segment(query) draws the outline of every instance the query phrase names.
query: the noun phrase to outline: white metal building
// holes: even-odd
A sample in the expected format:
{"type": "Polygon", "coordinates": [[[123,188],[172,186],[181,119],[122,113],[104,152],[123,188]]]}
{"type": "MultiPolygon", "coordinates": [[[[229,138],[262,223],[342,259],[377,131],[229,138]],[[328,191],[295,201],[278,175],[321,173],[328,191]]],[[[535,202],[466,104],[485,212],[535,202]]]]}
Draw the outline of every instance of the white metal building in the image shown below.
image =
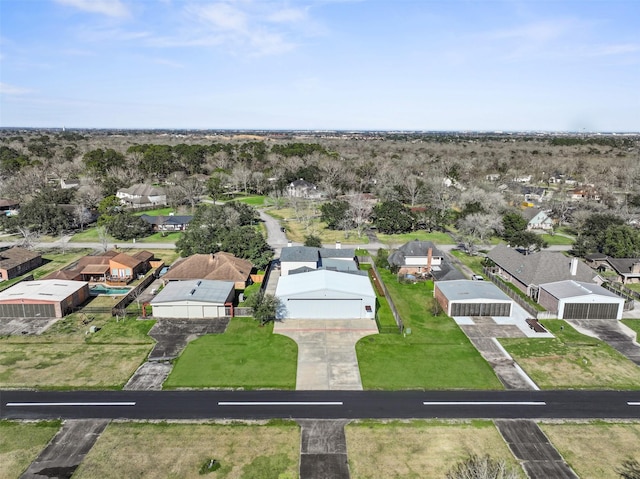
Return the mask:
{"type": "Polygon", "coordinates": [[[174,281],[167,284],[150,303],[153,308],[153,318],[181,318],[194,319],[217,318],[227,316],[227,309],[232,307],[235,294],[234,283],[229,281],[201,280],[191,280],[187,281],[174,281]]]}
{"type": "Polygon", "coordinates": [[[513,301],[495,285],[488,281],[453,280],[451,281],[436,281],[434,287],[434,296],[448,316],[487,316],[510,317],[513,301]]]}
{"type": "Polygon", "coordinates": [[[283,308],[277,314],[278,319],[292,318],[299,319],[354,319],[367,318],[371,319],[375,318],[376,296],[368,276],[358,274],[327,270],[316,270],[307,272],[292,274],[280,277],[275,294],[280,300],[283,308]]]}
{"type": "Polygon", "coordinates": [[[625,300],[601,286],[595,284],[569,280],[542,284],[539,289],[538,302],[548,310],[557,314],[558,319],[621,319],[625,300]]]}
{"type": "Polygon", "coordinates": [[[50,280],[23,281],[0,292],[0,317],[38,317],[47,318],[62,317],[72,312],[74,308],[85,302],[89,297],[88,282],[54,279],[50,280]]]}

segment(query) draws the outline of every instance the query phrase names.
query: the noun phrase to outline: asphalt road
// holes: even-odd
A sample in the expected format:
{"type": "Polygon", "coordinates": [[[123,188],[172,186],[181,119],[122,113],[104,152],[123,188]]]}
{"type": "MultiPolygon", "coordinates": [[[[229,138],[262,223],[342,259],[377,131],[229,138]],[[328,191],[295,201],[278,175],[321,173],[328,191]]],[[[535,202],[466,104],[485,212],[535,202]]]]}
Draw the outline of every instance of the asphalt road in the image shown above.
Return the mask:
{"type": "Polygon", "coordinates": [[[311,419],[408,418],[520,418],[529,419],[552,418],[574,419],[593,418],[640,419],[640,391],[412,391],[392,392],[370,391],[27,391],[0,391],[0,419],[75,419],[98,418],[121,419],[189,419],[258,419],[281,418],[311,419]]]}

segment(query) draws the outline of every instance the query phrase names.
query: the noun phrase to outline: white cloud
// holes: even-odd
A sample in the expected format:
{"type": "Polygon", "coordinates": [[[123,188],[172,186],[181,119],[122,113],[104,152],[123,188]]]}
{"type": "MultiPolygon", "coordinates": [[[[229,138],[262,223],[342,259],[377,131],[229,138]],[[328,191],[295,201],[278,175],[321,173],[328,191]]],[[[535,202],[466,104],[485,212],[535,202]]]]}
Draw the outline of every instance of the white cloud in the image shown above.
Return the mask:
{"type": "Polygon", "coordinates": [[[13,96],[18,96],[32,93],[34,91],[27,88],[20,87],[4,83],[0,83],[0,94],[4,95],[13,96]]]}
{"type": "Polygon", "coordinates": [[[295,8],[285,8],[276,11],[270,14],[266,18],[267,20],[274,23],[294,23],[303,21],[307,20],[307,9],[295,8]]]}
{"type": "Polygon", "coordinates": [[[53,0],[60,4],[70,6],[86,12],[96,13],[112,17],[127,17],[130,13],[128,8],[119,0],[53,0]]]}
{"type": "Polygon", "coordinates": [[[153,63],[166,66],[173,68],[184,68],[184,65],[180,63],[170,60],[162,58],[157,58],[152,60],[153,63]]]}

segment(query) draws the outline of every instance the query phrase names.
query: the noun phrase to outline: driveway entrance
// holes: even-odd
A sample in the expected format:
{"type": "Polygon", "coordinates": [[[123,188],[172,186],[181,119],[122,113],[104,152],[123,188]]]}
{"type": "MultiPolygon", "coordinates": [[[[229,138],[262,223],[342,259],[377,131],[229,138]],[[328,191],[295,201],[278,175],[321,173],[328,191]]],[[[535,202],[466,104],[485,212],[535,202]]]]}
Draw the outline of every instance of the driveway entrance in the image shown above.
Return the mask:
{"type": "Polygon", "coordinates": [[[296,390],[362,390],[362,384],[355,349],[355,345],[358,340],[366,336],[378,333],[375,321],[370,319],[336,320],[305,320],[288,319],[281,321],[275,321],[274,332],[292,338],[298,345],[298,360],[296,386],[296,390]]]}

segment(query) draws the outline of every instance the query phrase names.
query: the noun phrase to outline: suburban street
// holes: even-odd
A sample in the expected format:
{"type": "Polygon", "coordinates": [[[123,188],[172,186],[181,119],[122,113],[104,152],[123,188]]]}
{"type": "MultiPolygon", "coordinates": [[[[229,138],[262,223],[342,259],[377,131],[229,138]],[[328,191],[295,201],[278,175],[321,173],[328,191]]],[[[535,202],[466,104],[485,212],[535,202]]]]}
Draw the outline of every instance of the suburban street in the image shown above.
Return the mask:
{"type": "Polygon", "coordinates": [[[0,419],[26,419],[31,420],[55,418],[72,419],[100,418],[105,419],[165,419],[169,420],[294,418],[298,419],[421,418],[512,418],[535,419],[548,418],[569,419],[604,418],[615,419],[640,419],[640,391],[388,391],[135,391],[13,391],[0,391],[0,419]]]}

